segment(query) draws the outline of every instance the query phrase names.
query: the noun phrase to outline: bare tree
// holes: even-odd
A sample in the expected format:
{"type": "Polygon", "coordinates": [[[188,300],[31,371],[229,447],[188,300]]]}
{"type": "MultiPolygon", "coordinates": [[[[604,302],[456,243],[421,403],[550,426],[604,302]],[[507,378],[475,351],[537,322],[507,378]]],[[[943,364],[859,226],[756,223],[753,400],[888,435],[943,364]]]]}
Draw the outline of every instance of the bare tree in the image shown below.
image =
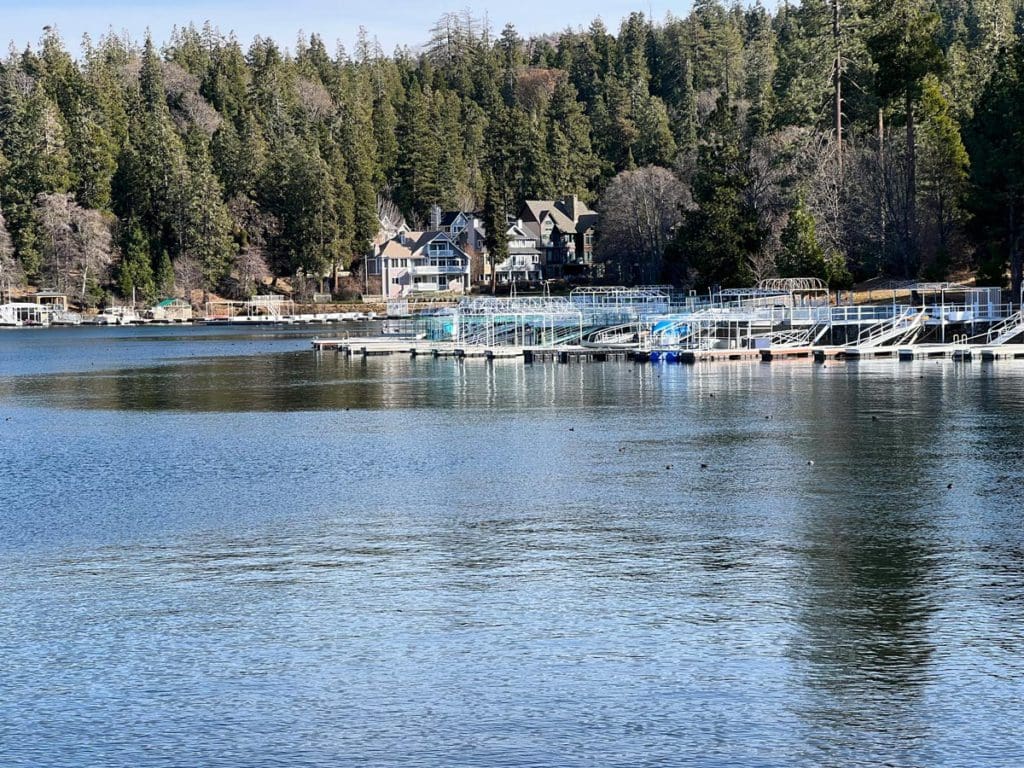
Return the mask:
{"type": "Polygon", "coordinates": [[[238,298],[248,299],[255,293],[258,282],[272,276],[267,259],[267,241],[280,233],[280,221],[271,214],[263,212],[257,204],[245,195],[238,195],[228,201],[227,206],[234,228],[240,239],[240,246],[232,264],[232,269],[237,282],[235,288],[238,298]]]}
{"type": "Polygon", "coordinates": [[[334,114],[336,107],[330,94],[324,86],[307,78],[299,77],[296,83],[296,90],[298,97],[298,103],[305,113],[313,120],[323,120],[334,114]]]}
{"type": "Polygon", "coordinates": [[[474,16],[468,8],[460,13],[452,12],[444,13],[430,29],[431,36],[425,47],[425,56],[439,66],[449,65],[460,60],[469,55],[470,49],[482,39],[486,37],[486,24],[474,16]]]}
{"type": "Polygon", "coordinates": [[[74,246],[71,218],[71,207],[74,198],[69,194],[39,194],[36,199],[36,214],[41,229],[42,273],[51,286],[63,292],[69,292],[74,246]]]}
{"type": "Polygon", "coordinates": [[[99,211],[81,208],[75,202],[72,194],[39,194],[36,200],[36,213],[43,236],[42,241],[43,273],[54,287],[83,303],[88,301],[90,279],[103,280],[114,260],[114,245],[111,230],[111,222],[99,211]]]}
{"type": "Polygon", "coordinates": [[[10,288],[20,286],[24,283],[25,275],[16,256],[12,240],[6,226],[2,210],[0,210],[0,293],[10,290],[10,288]]]}
{"type": "Polygon", "coordinates": [[[612,181],[599,202],[600,222],[599,238],[596,245],[597,257],[605,262],[612,276],[622,281],[637,283],[653,283],[660,279],[664,252],[673,231],[680,221],[684,210],[692,206],[690,190],[675,174],[661,167],[649,166],[637,170],[620,172],[612,181]]]}
{"type": "Polygon", "coordinates": [[[764,234],[759,251],[751,255],[748,261],[755,278],[760,279],[771,276],[780,246],[781,233],[785,226],[791,201],[789,191],[798,179],[799,169],[797,158],[803,136],[798,129],[786,129],[754,141],[746,160],[746,174],[750,181],[744,192],[747,204],[757,214],[759,226],[764,234]]]}
{"type": "Polygon", "coordinates": [[[175,283],[177,287],[190,302],[194,303],[194,292],[202,290],[205,284],[205,279],[201,263],[193,255],[185,254],[178,257],[174,262],[173,266],[175,283]]]}
{"type": "Polygon", "coordinates": [[[174,62],[164,62],[162,66],[163,83],[174,119],[179,126],[183,128],[191,124],[196,126],[209,137],[215,133],[222,123],[222,118],[215,108],[200,94],[200,80],[174,62]]]}
{"type": "Polygon", "coordinates": [[[848,239],[846,229],[846,212],[843,202],[845,195],[843,177],[839,172],[839,144],[833,137],[820,132],[810,134],[801,149],[799,162],[806,179],[805,202],[815,219],[817,237],[825,251],[845,254],[848,250],[848,239]]]}
{"type": "Polygon", "coordinates": [[[72,210],[72,219],[77,247],[75,265],[80,274],[78,298],[83,304],[88,302],[90,280],[103,283],[109,276],[110,270],[115,258],[115,249],[112,233],[112,221],[99,211],[92,209],[84,209],[75,205],[72,210]]]}
{"type": "Polygon", "coordinates": [[[251,298],[256,291],[258,284],[272,275],[260,247],[250,247],[240,249],[234,260],[233,269],[237,280],[240,297],[245,298],[251,298]]]}
{"type": "Polygon", "coordinates": [[[377,211],[378,219],[381,224],[381,230],[374,240],[374,244],[379,244],[397,234],[397,228],[406,224],[405,219],[401,211],[388,194],[377,194],[377,211]]]}

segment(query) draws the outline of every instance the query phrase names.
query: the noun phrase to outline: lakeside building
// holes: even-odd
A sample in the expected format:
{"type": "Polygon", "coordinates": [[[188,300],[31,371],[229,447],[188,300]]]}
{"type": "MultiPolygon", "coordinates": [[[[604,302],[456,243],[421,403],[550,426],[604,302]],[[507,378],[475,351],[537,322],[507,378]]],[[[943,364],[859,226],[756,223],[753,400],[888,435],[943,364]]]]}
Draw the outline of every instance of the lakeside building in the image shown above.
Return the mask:
{"type": "Polygon", "coordinates": [[[160,322],[186,322],[193,320],[193,309],[191,304],[183,299],[177,298],[168,298],[159,302],[150,309],[147,314],[152,320],[160,322]]]}
{"type": "Polygon", "coordinates": [[[367,260],[367,268],[370,276],[379,276],[384,298],[399,298],[417,294],[425,294],[446,292],[463,293],[468,291],[471,284],[470,255],[461,248],[448,232],[441,230],[418,231],[402,231],[379,247],[374,255],[367,260]]]}
{"type": "Polygon", "coordinates": [[[597,212],[591,209],[574,194],[555,200],[526,200],[519,216],[524,228],[534,238],[542,255],[542,264],[546,276],[558,278],[595,277],[594,250],[594,237],[599,219],[597,212]]]}
{"type": "Polygon", "coordinates": [[[366,288],[386,298],[399,298],[411,295],[450,292],[467,292],[474,283],[491,283],[493,268],[495,283],[506,285],[514,282],[536,283],[548,278],[589,278],[598,276],[599,266],[594,264],[594,238],[599,215],[574,195],[552,200],[527,200],[518,218],[509,217],[507,230],[508,256],[492,267],[486,243],[486,232],[481,215],[472,211],[443,211],[437,204],[431,208],[429,226],[425,231],[412,231],[399,214],[382,215],[372,251],[365,260],[366,288]]]}
{"type": "MultiPolygon", "coordinates": [[[[542,255],[535,237],[526,228],[521,220],[514,220],[506,231],[508,246],[508,257],[493,267],[496,274],[495,282],[502,285],[507,285],[513,282],[535,283],[543,280],[544,274],[542,263],[542,255]]],[[[492,267],[489,259],[485,259],[481,278],[485,282],[490,282],[492,267]]]]}

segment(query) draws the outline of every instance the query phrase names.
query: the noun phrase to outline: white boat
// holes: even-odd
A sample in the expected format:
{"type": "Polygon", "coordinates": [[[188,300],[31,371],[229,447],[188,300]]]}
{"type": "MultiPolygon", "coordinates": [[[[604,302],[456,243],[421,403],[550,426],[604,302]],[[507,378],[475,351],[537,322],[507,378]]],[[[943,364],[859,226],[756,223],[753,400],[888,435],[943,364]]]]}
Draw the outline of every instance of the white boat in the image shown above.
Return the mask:
{"type": "Polygon", "coordinates": [[[87,318],[82,321],[87,324],[94,325],[127,325],[143,321],[134,308],[130,307],[108,307],[98,314],[87,318]]]}

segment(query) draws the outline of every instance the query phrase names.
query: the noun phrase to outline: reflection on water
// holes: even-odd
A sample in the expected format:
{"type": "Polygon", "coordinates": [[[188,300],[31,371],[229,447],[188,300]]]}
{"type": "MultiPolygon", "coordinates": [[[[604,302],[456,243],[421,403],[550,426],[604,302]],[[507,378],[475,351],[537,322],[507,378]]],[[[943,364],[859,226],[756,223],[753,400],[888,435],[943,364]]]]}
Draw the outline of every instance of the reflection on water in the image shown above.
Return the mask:
{"type": "Polygon", "coordinates": [[[1024,683],[1023,366],[928,364],[640,366],[619,363],[570,365],[314,355],[301,335],[206,332],[190,346],[187,332],[145,330],[87,344],[69,331],[42,358],[24,335],[0,337],[0,657],[5,671],[0,710],[0,761],[5,765],[741,765],[1021,765],[1024,683]]]}

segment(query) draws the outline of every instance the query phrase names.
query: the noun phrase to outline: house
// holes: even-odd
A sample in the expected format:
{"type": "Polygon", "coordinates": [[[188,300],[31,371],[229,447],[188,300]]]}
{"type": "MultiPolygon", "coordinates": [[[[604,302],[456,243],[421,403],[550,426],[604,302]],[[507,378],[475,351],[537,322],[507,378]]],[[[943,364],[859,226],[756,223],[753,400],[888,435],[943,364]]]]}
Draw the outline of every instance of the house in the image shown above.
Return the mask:
{"type": "Polygon", "coordinates": [[[383,297],[395,298],[418,294],[442,292],[467,292],[470,287],[470,256],[456,241],[448,231],[437,229],[425,231],[403,231],[376,248],[373,256],[367,260],[370,275],[380,275],[383,297]]]}
{"type": "MultiPolygon", "coordinates": [[[[477,213],[464,211],[443,211],[436,204],[431,211],[431,229],[445,232],[471,257],[472,275],[484,283],[490,283],[492,268],[486,245],[486,231],[481,218],[477,213]]],[[[497,276],[496,283],[507,284],[514,282],[538,282],[542,280],[541,255],[535,236],[526,229],[521,220],[510,220],[506,235],[510,255],[496,267],[497,276]]]]}
{"type": "Polygon", "coordinates": [[[440,206],[434,205],[431,210],[430,229],[446,232],[462,249],[480,252],[485,250],[484,240],[485,232],[482,221],[475,212],[463,211],[442,211],[440,206]]]}
{"type": "MultiPolygon", "coordinates": [[[[542,255],[536,238],[524,225],[520,219],[512,222],[506,232],[508,247],[508,257],[495,267],[497,284],[507,284],[515,282],[540,282],[543,278],[542,255]]],[[[483,276],[485,281],[489,281],[491,277],[491,263],[486,259],[483,276]]]]}
{"type": "Polygon", "coordinates": [[[68,311],[69,306],[67,293],[50,289],[45,289],[37,292],[34,297],[37,304],[49,307],[51,310],[64,312],[68,311]]]}
{"type": "Polygon", "coordinates": [[[524,229],[535,238],[542,254],[542,265],[547,277],[570,277],[591,276],[593,272],[593,242],[599,216],[574,194],[557,200],[526,200],[520,215],[524,229]]]}

